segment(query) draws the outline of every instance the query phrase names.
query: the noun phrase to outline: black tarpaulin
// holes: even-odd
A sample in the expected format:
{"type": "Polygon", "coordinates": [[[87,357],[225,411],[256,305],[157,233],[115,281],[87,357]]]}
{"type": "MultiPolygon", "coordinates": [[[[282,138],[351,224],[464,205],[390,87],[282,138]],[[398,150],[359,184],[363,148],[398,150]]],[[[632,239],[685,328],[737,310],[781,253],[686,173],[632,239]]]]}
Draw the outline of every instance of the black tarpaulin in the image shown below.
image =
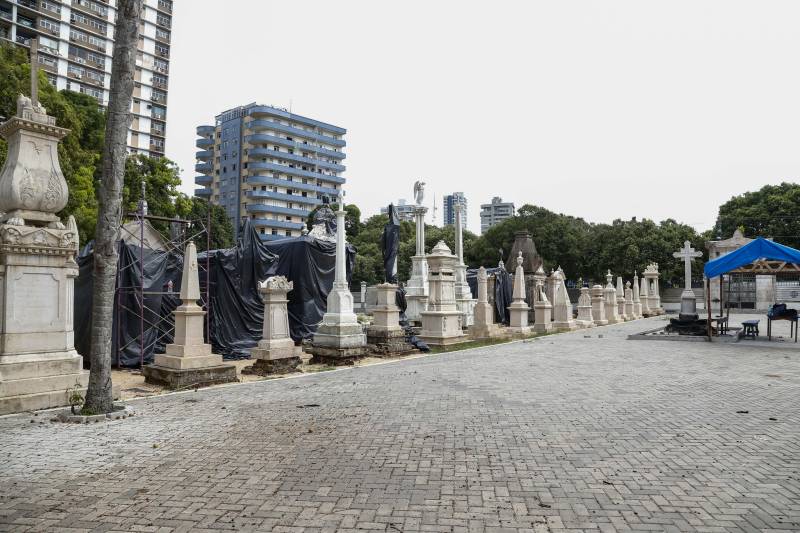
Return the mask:
{"type": "MultiPolygon", "coordinates": [[[[507,310],[513,299],[513,276],[506,271],[503,267],[492,268],[486,269],[488,275],[495,275],[494,295],[495,323],[502,324],[508,325],[510,317],[507,310]]],[[[477,298],[477,269],[467,269],[467,279],[473,298],[477,298]]]]}
{"type": "Polygon", "coordinates": [[[400,222],[394,205],[390,204],[388,208],[389,219],[383,230],[380,241],[384,266],[384,279],[386,283],[398,284],[398,274],[397,270],[400,236],[400,222]]]}

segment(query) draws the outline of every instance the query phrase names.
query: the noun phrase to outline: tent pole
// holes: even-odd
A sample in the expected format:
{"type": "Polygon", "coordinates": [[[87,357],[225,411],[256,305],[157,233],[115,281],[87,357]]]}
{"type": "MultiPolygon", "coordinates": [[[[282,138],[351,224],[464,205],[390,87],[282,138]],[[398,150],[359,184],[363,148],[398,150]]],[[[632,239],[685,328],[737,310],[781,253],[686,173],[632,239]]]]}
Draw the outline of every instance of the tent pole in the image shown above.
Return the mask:
{"type": "Polygon", "coordinates": [[[724,295],[723,291],[724,275],[720,275],[720,288],[719,292],[720,302],[720,310],[719,315],[721,318],[724,314],[723,310],[724,308],[724,295]]]}
{"type": "Polygon", "coordinates": [[[711,306],[710,285],[710,281],[708,277],[704,277],[705,291],[706,298],[707,320],[707,334],[709,342],[711,341],[712,334],[711,317],[711,306]]]}

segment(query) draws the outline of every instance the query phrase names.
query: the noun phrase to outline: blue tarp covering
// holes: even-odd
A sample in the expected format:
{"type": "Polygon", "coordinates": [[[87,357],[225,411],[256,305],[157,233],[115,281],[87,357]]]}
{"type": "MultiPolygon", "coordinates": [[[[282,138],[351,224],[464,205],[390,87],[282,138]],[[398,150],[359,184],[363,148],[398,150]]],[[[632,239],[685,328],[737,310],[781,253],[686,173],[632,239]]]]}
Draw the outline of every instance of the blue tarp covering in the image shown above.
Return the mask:
{"type": "Polygon", "coordinates": [[[704,275],[710,279],[752,263],[760,259],[785,261],[791,263],[800,264],[800,250],[795,249],[760,237],[735,251],[707,263],[704,268],[704,275]]]}

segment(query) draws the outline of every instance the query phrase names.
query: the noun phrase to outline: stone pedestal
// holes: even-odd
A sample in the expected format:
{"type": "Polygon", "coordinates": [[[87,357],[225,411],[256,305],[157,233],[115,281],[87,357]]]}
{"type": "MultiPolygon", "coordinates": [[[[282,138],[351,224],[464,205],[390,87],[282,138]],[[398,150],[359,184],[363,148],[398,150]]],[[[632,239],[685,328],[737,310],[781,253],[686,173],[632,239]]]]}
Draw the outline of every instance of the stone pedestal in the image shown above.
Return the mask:
{"type": "Polygon", "coordinates": [[[352,364],[355,359],[366,355],[366,336],[361,325],[358,321],[353,309],[353,298],[346,281],[345,246],[345,216],[343,196],[340,200],[340,209],[336,212],[337,222],[335,281],[327,299],[327,310],[320,325],[315,333],[309,350],[313,355],[312,362],[329,363],[338,365],[345,364],[352,364]]]}
{"type": "Polygon", "coordinates": [[[422,330],[419,337],[429,345],[438,346],[456,343],[465,340],[461,327],[461,314],[457,307],[455,299],[455,278],[454,269],[457,259],[444,242],[440,241],[434,248],[428,257],[429,273],[429,292],[428,309],[421,313],[422,321],[422,330]]]}
{"type": "Polygon", "coordinates": [[[589,328],[595,326],[592,311],[592,301],[589,287],[582,286],[577,308],[578,308],[578,317],[575,324],[582,328],[589,328]]]}
{"type": "Polygon", "coordinates": [[[474,316],[473,325],[470,326],[469,332],[472,337],[477,339],[498,337],[504,335],[499,325],[494,322],[494,309],[488,300],[488,277],[485,267],[479,267],[477,275],[478,298],[474,310],[474,316]]]}
{"type": "Polygon", "coordinates": [[[633,293],[630,282],[627,281],[624,293],[625,295],[624,303],[625,315],[627,320],[632,320],[636,319],[634,310],[633,293]]]}
{"type": "Polygon", "coordinates": [[[303,350],[296,346],[290,335],[287,305],[288,301],[287,295],[293,288],[293,282],[289,281],[283,276],[276,276],[259,283],[258,288],[264,304],[264,314],[262,332],[262,338],[259,342],[257,347],[251,350],[251,358],[255,360],[252,370],[255,373],[264,375],[296,372],[301,361],[300,355],[303,350]]]}
{"type": "Polygon", "coordinates": [[[600,284],[596,284],[592,288],[591,292],[592,314],[594,320],[594,324],[597,326],[607,325],[609,323],[605,316],[605,298],[604,289],[600,284]]]}
{"type": "Polygon", "coordinates": [[[535,275],[534,306],[535,319],[533,331],[537,333],[545,333],[552,330],[552,306],[547,297],[545,283],[547,278],[541,266],[540,266],[535,275]]]}
{"type": "Polygon", "coordinates": [[[463,207],[459,202],[454,205],[455,211],[455,253],[457,260],[454,270],[455,278],[455,297],[458,310],[461,312],[462,320],[462,328],[467,328],[473,324],[474,312],[476,301],[473,297],[468,282],[467,284],[466,273],[467,267],[464,262],[463,257],[463,232],[461,211],[463,207]]]}
{"type": "Polygon", "coordinates": [[[374,321],[366,330],[368,344],[374,346],[377,355],[395,355],[413,350],[413,346],[406,342],[406,335],[399,323],[399,308],[396,304],[396,297],[397,285],[385,283],[377,286],[377,304],[373,311],[374,321]]]}
{"type": "Polygon", "coordinates": [[[529,313],[530,309],[525,300],[526,293],[525,274],[523,264],[523,256],[520,250],[516,259],[517,265],[514,278],[512,304],[508,307],[509,313],[509,324],[508,331],[513,334],[528,334],[531,330],[529,326],[529,313]]]}
{"type": "Polygon", "coordinates": [[[650,310],[649,303],[649,295],[648,284],[647,279],[643,276],[641,280],[640,293],[640,297],[641,317],[647,317],[654,316],[653,312],[650,310]]]}
{"type": "Polygon", "coordinates": [[[633,311],[635,319],[639,319],[643,318],[642,309],[642,305],[640,297],[640,290],[638,274],[639,273],[635,272],[634,277],[632,289],[633,305],[633,311]]]}
{"type": "Polygon", "coordinates": [[[644,279],[648,288],[648,305],[651,316],[663,315],[665,312],[661,305],[659,283],[659,278],[658,263],[651,263],[646,267],[644,274],[644,279]]]}
{"type": "Polygon", "coordinates": [[[197,257],[196,248],[193,242],[189,242],[185,251],[180,293],[182,304],[173,311],[175,319],[175,330],[173,343],[167,345],[164,354],[155,354],[154,363],[141,368],[146,382],[160,384],[175,389],[237,381],[236,366],[223,364],[222,355],[213,354],[211,345],[204,342],[204,320],[205,312],[196,302],[200,297],[197,257]]]}
{"type": "Polygon", "coordinates": [[[554,281],[553,291],[554,295],[553,308],[553,329],[561,331],[569,331],[577,329],[577,325],[572,314],[572,306],[566,286],[566,281],[562,270],[560,268],[553,273],[554,281]]]}
{"type": "Polygon", "coordinates": [[[405,287],[407,304],[406,317],[409,322],[419,323],[421,319],[421,313],[427,309],[429,289],[428,279],[429,269],[425,253],[425,230],[424,217],[428,209],[417,204],[414,208],[414,213],[416,228],[416,246],[415,255],[411,257],[412,265],[411,275],[405,287]]]}
{"type": "Polygon", "coordinates": [[[74,218],[70,216],[66,228],[56,214],[67,205],[68,189],[58,161],[58,142],[70,131],[55,126],[55,121],[37,101],[36,68],[33,73],[32,99],[20,95],[17,101],[17,114],[0,126],[0,136],[7,140],[7,155],[0,177],[0,415],[68,405],[72,391],[85,396],[89,374],[82,369],[82,358],[74,348],[73,312],[74,302],[74,280],[79,273],[74,258],[78,248],[78,232],[74,218]]]}
{"type": "Polygon", "coordinates": [[[625,297],[624,286],[623,281],[621,276],[617,276],[616,283],[616,291],[617,313],[620,321],[628,321],[633,319],[627,315],[625,309],[625,297]]]}
{"type": "Polygon", "coordinates": [[[615,324],[623,320],[619,317],[618,310],[617,297],[616,290],[612,282],[613,277],[609,270],[607,274],[607,283],[604,289],[604,296],[605,300],[604,302],[605,318],[608,324],[615,324]]]}

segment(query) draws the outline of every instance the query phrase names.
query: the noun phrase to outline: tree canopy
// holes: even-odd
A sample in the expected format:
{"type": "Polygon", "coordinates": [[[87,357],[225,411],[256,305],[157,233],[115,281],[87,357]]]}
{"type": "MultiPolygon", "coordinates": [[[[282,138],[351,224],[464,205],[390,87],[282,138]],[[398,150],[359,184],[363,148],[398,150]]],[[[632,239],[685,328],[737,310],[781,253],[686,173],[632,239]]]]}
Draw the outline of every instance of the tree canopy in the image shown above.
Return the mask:
{"type": "Polygon", "coordinates": [[[784,182],[779,185],[767,185],[758,190],[735,196],[720,206],[715,228],[716,238],[721,239],[729,238],[737,228],[741,228],[745,236],[753,238],[759,236],[771,238],[778,242],[796,248],[800,248],[800,184],[784,182]]]}

